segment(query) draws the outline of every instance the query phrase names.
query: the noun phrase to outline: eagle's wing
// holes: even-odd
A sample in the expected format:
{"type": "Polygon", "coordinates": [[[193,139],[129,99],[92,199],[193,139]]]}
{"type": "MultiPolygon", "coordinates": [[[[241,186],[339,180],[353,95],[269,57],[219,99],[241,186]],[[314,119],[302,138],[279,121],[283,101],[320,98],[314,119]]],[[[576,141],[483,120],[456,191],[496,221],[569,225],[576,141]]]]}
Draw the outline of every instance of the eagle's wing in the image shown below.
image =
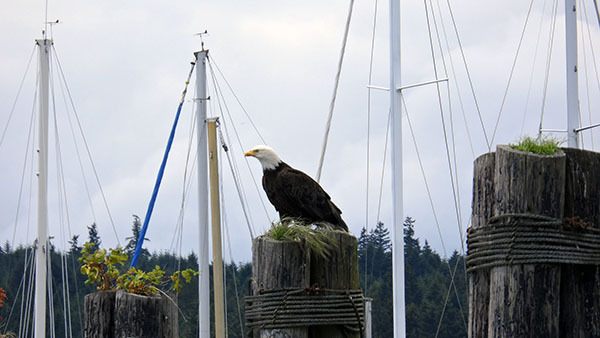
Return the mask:
{"type": "Polygon", "coordinates": [[[306,174],[301,171],[288,167],[280,175],[282,187],[281,191],[291,203],[295,204],[302,209],[302,213],[307,215],[314,219],[322,220],[341,225],[345,225],[340,216],[341,210],[332,202],[330,197],[316,181],[306,174]]]}

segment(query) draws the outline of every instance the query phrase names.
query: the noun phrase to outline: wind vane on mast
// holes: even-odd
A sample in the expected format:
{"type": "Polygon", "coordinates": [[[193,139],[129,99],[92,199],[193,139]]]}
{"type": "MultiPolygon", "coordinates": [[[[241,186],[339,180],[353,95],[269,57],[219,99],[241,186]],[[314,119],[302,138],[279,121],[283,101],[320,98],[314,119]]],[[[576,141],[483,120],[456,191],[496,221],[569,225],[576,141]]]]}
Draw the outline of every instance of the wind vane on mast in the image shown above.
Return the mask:
{"type": "Polygon", "coordinates": [[[201,47],[202,51],[206,50],[204,48],[204,44],[203,37],[204,35],[208,35],[208,31],[206,29],[204,32],[200,32],[193,35],[195,36],[199,36],[201,41],[201,47]]]}
{"type": "MultiPolygon", "coordinates": [[[[53,21],[46,21],[45,23],[47,27],[49,24],[50,40],[54,39],[53,38],[53,25],[55,25],[61,23],[58,18],[57,20],[53,21]]],[[[46,35],[46,30],[43,31],[44,39],[46,35]]]]}

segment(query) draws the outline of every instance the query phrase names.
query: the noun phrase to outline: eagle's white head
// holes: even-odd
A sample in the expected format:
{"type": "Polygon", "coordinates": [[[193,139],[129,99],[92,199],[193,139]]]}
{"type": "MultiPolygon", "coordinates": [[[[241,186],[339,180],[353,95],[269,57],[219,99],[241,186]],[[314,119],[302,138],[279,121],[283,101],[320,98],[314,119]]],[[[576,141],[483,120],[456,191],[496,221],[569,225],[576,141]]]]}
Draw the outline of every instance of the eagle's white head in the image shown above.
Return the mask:
{"type": "Polygon", "coordinates": [[[264,145],[257,145],[243,154],[246,156],[250,156],[254,157],[259,160],[262,166],[263,170],[271,170],[276,168],[282,161],[280,158],[271,147],[264,145]]]}

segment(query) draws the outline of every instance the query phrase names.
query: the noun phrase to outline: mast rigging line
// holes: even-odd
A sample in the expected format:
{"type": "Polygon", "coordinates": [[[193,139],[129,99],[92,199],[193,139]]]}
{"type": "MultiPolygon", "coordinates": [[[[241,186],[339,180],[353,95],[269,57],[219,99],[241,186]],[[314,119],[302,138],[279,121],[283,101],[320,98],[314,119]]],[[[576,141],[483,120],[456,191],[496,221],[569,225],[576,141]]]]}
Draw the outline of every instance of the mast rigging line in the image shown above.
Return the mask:
{"type": "MultiPolygon", "coordinates": [[[[225,191],[223,188],[223,175],[219,175],[220,179],[221,199],[221,210],[223,222],[223,226],[225,230],[225,238],[231,264],[231,274],[233,278],[234,288],[236,303],[238,319],[240,324],[241,337],[245,337],[244,327],[243,323],[243,319],[239,299],[240,299],[239,295],[237,278],[236,273],[236,265],[233,256],[231,245],[231,239],[227,215],[225,205],[225,191]]],[[[224,269],[224,280],[226,280],[227,269],[224,269]]],[[[225,308],[227,312],[227,303],[225,308]]],[[[224,291],[226,294],[226,287],[224,291]]],[[[222,170],[222,164],[221,166],[221,172],[222,170]]]]}
{"type": "MultiPolygon", "coordinates": [[[[440,15],[440,24],[444,39],[445,43],[446,50],[449,60],[450,68],[454,85],[456,88],[458,101],[465,130],[471,153],[473,159],[476,157],[473,145],[472,137],[467,119],[463,101],[461,93],[461,88],[458,82],[457,77],[457,73],[455,68],[451,50],[449,43],[448,35],[445,27],[442,13],[442,9],[440,5],[440,1],[436,0],[436,6],[440,15]]],[[[440,45],[440,51],[442,51],[442,47],[440,45]]],[[[436,21],[434,15],[434,23],[436,21]]],[[[450,87],[447,88],[450,90],[450,87]]],[[[433,3],[432,6],[433,9],[433,3]]]]}
{"type": "MultiPolygon", "coordinates": [[[[447,251],[437,213],[425,171],[415,134],[411,119],[410,118],[404,97],[402,95],[402,103],[408,124],[411,136],[417,157],[419,167],[425,186],[434,221],[440,240],[445,258],[448,257],[447,251]]],[[[455,264],[454,271],[451,267],[448,259],[447,264],[449,273],[451,278],[446,301],[444,305],[444,310],[448,300],[448,296],[453,288],[455,294],[463,322],[466,328],[466,321],[463,314],[462,307],[454,279],[457,267],[455,264]]],[[[438,323],[438,333],[443,317],[443,312],[438,323]]]]}
{"type": "Polygon", "coordinates": [[[554,44],[554,36],[557,18],[558,6],[558,0],[553,1],[554,4],[552,12],[551,30],[549,34],[548,49],[548,54],[546,60],[546,65],[544,81],[542,100],[542,104],[540,114],[540,118],[538,130],[538,137],[542,137],[541,136],[543,129],[543,122],[545,110],[547,93],[552,55],[554,44]]]}
{"type": "MultiPolygon", "coordinates": [[[[187,197],[189,193],[191,184],[193,181],[193,177],[192,173],[195,169],[197,151],[195,152],[193,157],[190,157],[192,150],[192,145],[195,138],[196,118],[196,114],[194,114],[195,108],[193,104],[191,107],[191,124],[189,130],[188,144],[186,154],[186,159],[184,169],[184,174],[182,188],[182,193],[179,213],[176,224],[174,234],[168,251],[176,252],[178,257],[178,270],[180,270],[182,243],[183,228],[185,213],[185,207],[187,203],[187,197]],[[193,161],[190,168],[190,159],[193,161]]],[[[193,96],[197,98],[197,95],[193,96]]]]}
{"type": "Polygon", "coordinates": [[[92,158],[91,151],[84,133],[82,125],[79,116],[75,107],[74,101],[69,87],[57,52],[53,44],[52,44],[51,48],[52,48],[61,77],[63,83],[67,93],[71,107],[73,111],[77,125],[83,141],[86,152],[92,168],[93,173],[101,195],[105,209],[106,209],[109,220],[118,245],[120,245],[120,241],[116,229],[112,215],[108,206],[108,203],[94,163],[92,158]]]}
{"type": "Polygon", "coordinates": [[[140,254],[141,254],[143,244],[153,210],[160,187],[164,173],[169,154],[174,138],[182,107],[185,101],[185,98],[192,74],[195,66],[195,62],[191,62],[191,66],[185,84],[176,113],[167,144],[159,170],[145,217],[143,225],[139,235],[137,243],[131,263],[131,267],[135,267],[140,254]]]}
{"type": "Polygon", "coordinates": [[[520,135],[523,135],[523,133],[527,116],[528,108],[531,96],[532,86],[536,67],[538,58],[538,52],[541,39],[542,30],[544,23],[544,19],[546,12],[546,6],[548,1],[544,0],[540,16],[540,20],[536,40],[536,45],[535,45],[533,61],[531,66],[531,70],[528,83],[528,88],[524,107],[523,116],[521,124],[520,135]]]}
{"type": "MultiPolygon", "coordinates": [[[[227,126],[227,117],[231,124],[236,141],[239,146],[242,153],[243,153],[244,149],[239,133],[235,125],[235,122],[226,101],[222,90],[212,66],[212,61],[209,60],[210,71],[213,82],[215,93],[217,96],[217,104],[223,117],[222,124],[223,122],[223,127],[227,141],[230,145],[233,144],[227,126]]],[[[268,222],[273,223],[265,204],[263,194],[262,194],[250,165],[248,158],[244,156],[243,158],[251,178],[258,197],[268,222]]],[[[234,170],[240,177],[240,171],[235,160],[232,161],[234,170]]],[[[240,185],[241,192],[245,200],[248,200],[243,185],[240,185]]],[[[249,120],[252,125],[254,123],[248,113],[246,116],[249,120]]],[[[250,219],[253,224],[252,214],[249,213],[250,219]]],[[[261,139],[263,139],[257,129],[255,129],[261,139]]],[[[226,79],[224,78],[225,82],[228,83],[226,79]]],[[[221,76],[224,75],[220,72],[221,76]]],[[[244,111],[246,110],[241,106],[244,111]]]]}
{"type": "MultiPolygon", "coordinates": [[[[462,221],[460,197],[458,187],[459,184],[458,179],[455,142],[455,135],[453,126],[452,109],[450,98],[450,84],[446,83],[449,104],[450,124],[450,128],[452,144],[452,156],[454,160],[454,175],[453,169],[444,115],[441,92],[439,83],[436,83],[436,88],[441,119],[444,139],[447,161],[450,177],[459,234],[461,242],[462,255],[464,256],[464,239],[462,227],[462,221]]],[[[434,22],[434,26],[441,56],[443,69],[447,77],[447,72],[446,65],[434,12],[433,4],[429,1],[431,8],[427,5],[428,0],[424,0],[425,13],[426,17],[431,54],[435,78],[438,78],[438,72],[430,20],[429,13],[431,11],[431,15],[434,22]]],[[[437,337],[447,304],[448,296],[442,310],[436,334],[437,337]]],[[[451,280],[448,293],[454,284],[454,274],[451,272],[451,280]]],[[[463,323],[466,329],[467,327],[465,319],[463,315],[463,323]]],[[[455,288],[456,295],[460,305],[458,294],[455,288]]],[[[401,95],[402,103],[405,104],[403,97],[401,95]]],[[[461,316],[463,314],[461,305],[461,316]]]]}
{"type": "MultiPolygon", "coordinates": [[[[244,113],[263,144],[267,144],[267,143],[247,111],[238,96],[235,92],[227,79],[215,60],[214,55],[208,60],[212,72],[212,64],[214,64],[216,69],[220,75],[223,79],[228,88],[236,100],[238,104],[244,113]]],[[[219,89],[222,92],[223,91],[219,89]]]]}
{"type": "MultiPolygon", "coordinates": [[[[465,251],[464,248],[464,238],[462,230],[462,223],[460,211],[460,201],[457,196],[457,190],[455,184],[452,168],[452,164],[449,145],[446,128],[440,88],[439,83],[436,83],[436,87],[441,119],[445,146],[450,177],[457,220],[459,233],[461,241],[461,251],[464,256],[465,251]]],[[[426,15],[428,30],[431,54],[433,65],[435,78],[438,78],[438,74],[432,35],[428,12],[427,0],[424,0],[426,15]]]]}
{"type": "MultiPolygon", "coordinates": [[[[84,186],[90,209],[93,219],[96,224],[97,220],[95,209],[93,204],[91,195],[85,172],[83,165],[82,157],[80,153],[79,147],[76,136],[75,131],[71,117],[69,113],[69,107],[66,96],[66,91],[64,87],[64,83],[61,81],[59,81],[62,97],[67,111],[66,115],[68,123],[74,146],[75,151],[79,166],[84,186]]],[[[71,232],[69,228],[69,235],[71,232]]],[[[115,233],[116,236],[116,230],[115,233]]]]}
{"type": "Polygon", "coordinates": [[[600,9],[598,5],[598,1],[597,0],[593,0],[595,11],[597,19],[600,28],[600,9]]]}
{"type": "MultiPolygon", "coordinates": [[[[459,180],[456,149],[456,143],[452,102],[451,95],[450,83],[446,81],[446,92],[448,103],[448,108],[451,140],[452,146],[452,160],[454,167],[454,176],[453,178],[451,172],[451,179],[454,179],[456,188],[460,186],[459,180]]],[[[443,51],[443,48],[436,18],[435,11],[432,0],[428,0],[431,8],[431,15],[437,39],[438,46],[445,76],[448,77],[448,71],[443,51]]],[[[461,208],[462,210],[460,195],[460,189],[457,188],[452,190],[456,197],[457,202],[458,200],[457,206],[458,222],[462,225],[462,217],[461,208]]],[[[441,98],[441,94],[439,91],[439,84],[436,85],[438,92],[438,98],[441,98]]],[[[433,41],[430,42],[433,49],[433,41]]],[[[452,170],[452,166],[450,164],[450,170],[452,170]]],[[[442,21],[439,25],[443,25],[442,21]]],[[[441,12],[440,14],[440,21],[441,19],[441,12]]],[[[441,105],[441,99],[440,100],[440,107],[441,105]]],[[[434,61],[434,67],[435,65],[435,59],[434,61]]],[[[459,231],[461,231],[459,225],[459,231]]],[[[449,152],[448,155],[450,157],[449,152]]]]}
{"type": "MultiPolygon", "coordinates": [[[[10,309],[9,314],[6,320],[6,323],[10,323],[10,320],[12,316],[14,308],[15,308],[19,293],[23,287],[23,295],[26,288],[24,285],[26,281],[27,272],[29,264],[31,264],[32,260],[29,260],[27,252],[31,249],[26,248],[25,251],[24,268],[22,277],[15,295],[18,295],[14,299],[10,309]]],[[[20,318],[19,325],[22,326],[23,308],[23,304],[24,298],[22,295],[21,300],[21,305],[20,318]]],[[[3,329],[3,334],[6,334],[8,330],[8,325],[3,329]]],[[[33,257],[33,255],[29,256],[29,257],[33,257]]]]}
{"type": "MultiPolygon", "coordinates": [[[[594,46],[590,29],[590,25],[586,25],[587,29],[587,34],[591,56],[591,62],[593,67],[596,79],[596,83],[599,91],[600,91],[600,79],[597,65],[596,60],[596,56],[594,50],[594,46]]],[[[597,4],[596,0],[594,2],[595,7],[595,11],[598,16],[599,29],[600,27],[600,12],[598,12],[597,4]]],[[[585,18],[585,22],[589,22],[587,11],[587,7],[583,6],[583,11],[585,18]]],[[[592,124],[594,123],[591,120],[591,109],[589,109],[590,119],[589,123],[592,124]]],[[[592,144],[592,148],[594,148],[593,141],[594,135],[591,131],[592,144]]],[[[588,105],[589,103],[589,96],[588,98],[588,105]]],[[[586,78],[587,76],[587,70],[586,72],[586,78]]],[[[578,132],[581,130],[575,130],[578,132]]],[[[583,36],[582,39],[583,41],[583,36]]],[[[585,42],[584,45],[585,47],[585,42]]],[[[585,51],[584,54],[585,56],[585,51]]]]}
{"type": "MultiPolygon", "coordinates": [[[[5,136],[10,124],[13,115],[25,81],[31,65],[32,60],[36,50],[35,44],[32,51],[23,76],[20,83],[14,100],[6,123],[3,129],[2,133],[0,137],[0,149],[1,149],[5,136]]],[[[36,77],[36,93],[34,96],[37,94],[37,74],[36,77]]]]}
{"type": "MultiPolygon", "coordinates": [[[[35,125],[37,115],[35,113],[37,102],[38,94],[39,68],[36,73],[34,97],[33,100],[27,137],[27,144],[25,148],[25,154],[23,162],[19,192],[17,200],[17,206],[15,214],[15,218],[11,246],[15,248],[16,231],[18,223],[19,214],[21,209],[22,197],[28,160],[30,169],[33,170],[34,154],[32,150],[32,141],[35,137],[35,125]]],[[[27,215],[26,235],[25,239],[26,243],[29,239],[29,229],[31,212],[31,204],[33,185],[33,174],[30,173],[29,186],[29,196],[27,210],[30,211],[27,215]]],[[[25,299],[25,292],[27,289],[28,295],[27,293],[28,298],[31,291],[31,281],[29,290],[25,285],[25,281],[23,281],[23,289],[21,299],[21,304],[19,322],[19,333],[21,331],[24,315],[23,309],[24,307],[23,303],[25,299]]],[[[26,278],[27,274],[28,264],[27,262],[28,258],[27,253],[28,249],[26,247],[23,274],[22,278],[26,278]]],[[[7,322],[9,324],[17,298],[16,296],[11,308],[7,322]]],[[[31,265],[33,270],[33,247],[31,250],[31,265]]],[[[3,334],[6,334],[8,327],[6,327],[3,334]]],[[[33,277],[33,271],[30,276],[31,280],[33,277]]],[[[14,294],[18,295],[19,290],[14,294]]]]}
{"type": "MultiPolygon", "coordinates": [[[[369,229],[369,192],[370,186],[369,182],[370,174],[370,154],[371,132],[371,96],[372,88],[367,87],[367,128],[366,161],[366,167],[365,180],[366,184],[365,191],[365,231],[368,235],[369,229]]],[[[373,64],[375,44],[375,36],[377,24],[378,0],[375,0],[374,5],[374,9],[372,29],[370,49],[368,83],[371,84],[372,82],[373,64]]],[[[367,275],[368,269],[368,245],[365,249],[364,285],[365,295],[368,288],[368,279],[367,275]]]]}
{"type": "Polygon", "coordinates": [[[468,66],[466,58],[462,44],[453,12],[452,8],[450,4],[450,0],[446,0],[446,2],[450,15],[451,20],[455,34],[457,38],[458,43],[461,56],[468,80],[474,102],[477,112],[479,120],[484,136],[488,150],[491,151],[492,144],[488,138],[487,133],[477,98],[476,96],[472,79],[468,66]]]}
{"type": "Polygon", "coordinates": [[[333,94],[330,102],[329,111],[326,123],[325,132],[323,140],[321,153],[317,172],[316,177],[316,181],[319,182],[320,180],[326,151],[327,147],[329,134],[331,127],[332,118],[336,100],[339,83],[347,42],[353,9],[354,4],[354,0],[350,0],[349,8],[346,22],[342,45],[339,57],[337,70],[334,82],[333,94]]]}
{"type": "MultiPolygon", "coordinates": [[[[242,208],[243,212],[251,238],[252,240],[254,237],[254,231],[252,215],[247,207],[247,196],[242,185],[239,184],[239,179],[240,173],[235,161],[232,161],[228,150],[229,150],[220,127],[221,121],[217,120],[217,124],[221,145],[225,151],[231,171],[234,182],[242,208]]],[[[223,118],[223,124],[228,141],[230,140],[228,131],[225,127],[226,123],[225,116],[225,111],[227,114],[232,123],[232,126],[241,148],[242,148],[241,142],[239,135],[235,126],[219,84],[218,83],[214,71],[209,62],[210,72],[216,97],[216,102],[220,113],[223,118]]]]}
{"type": "MultiPolygon", "coordinates": [[[[22,195],[26,169],[27,171],[27,163],[29,158],[31,142],[33,137],[34,124],[36,120],[35,115],[35,108],[37,101],[37,88],[34,95],[34,97],[29,126],[27,142],[26,146],[25,153],[21,175],[21,179],[18,197],[17,201],[17,205],[11,245],[14,247],[15,245],[17,225],[18,223],[18,217],[20,212],[22,195]]],[[[36,76],[36,89],[38,80],[36,76]]],[[[30,185],[30,190],[32,190],[31,183],[30,185]]],[[[33,163],[31,166],[33,167],[33,163]]]]}
{"type": "MultiPolygon", "coordinates": [[[[55,95],[54,78],[52,78],[51,85],[53,112],[53,117],[55,136],[55,147],[57,170],[57,189],[59,205],[59,222],[61,229],[61,235],[62,243],[65,249],[65,253],[60,255],[62,284],[63,302],[63,310],[65,334],[68,337],[72,337],[72,326],[70,294],[70,286],[68,274],[68,269],[66,253],[67,243],[65,236],[66,231],[68,235],[68,239],[72,237],[69,208],[66,183],[64,171],[64,166],[60,140],[59,126],[57,116],[55,95]]],[[[66,103],[64,88],[60,85],[64,102],[67,109],[66,115],[69,117],[68,110],[66,103]]],[[[74,135],[71,123],[70,125],[72,134],[74,135]]]]}
{"type": "MultiPolygon", "coordinates": [[[[592,117],[592,112],[590,98],[590,82],[588,72],[587,70],[588,66],[587,61],[586,44],[583,26],[584,12],[587,20],[587,13],[585,5],[579,0],[577,4],[577,12],[579,23],[579,31],[582,33],[577,35],[581,40],[582,55],[583,63],[583,72],[586,80],[582,82],[585,84],[586,99],[588,114],[588,118],[589,124],[593,124],[592,117]]],[[[589,130],[589,134],[591,143],[591,148],[589,149],[594,149],[594,145],[593,128],[589,130]]],[[[580,105],[579,111],[580,115],[579,119],[581,120],[580,127],[583,123],[582,114],[583,116],[583,110],[580,105]]],[[[584,149],[584,135],[585,134],[581,133],[581,148],[584,149]]],[[[577,129],[581,128],[576,128],[576,134],[580,132],[577,129]]]]}
{"type": "Polygon", "coordinates": [[[218,131],[221,145],[226,155],[227,159],[231,172],[238,195],[246,221],[248,225],[248,229],[250,233],[251,238],[253,239],[255,238],[254,234],[247,212],[247,206],[240,191],[239,183],[239,179],[234,171],[232,162],[231,155],[226,144],[221,128],[219,128],[218,131]]]}
{"type": "Polygon", "coordinates": [[[505,105],[512,78],[513,78],[514,72],[525,34],[529,21],[533,6],[534,0],[531,0],[529,6],[526,17],[518,44],[514,59],[511,68],[509,76],[502,99],[501,103],[497,117],[494,127],[491,139],[491,144],[494,141],[499,123],[502,115],[503,109],[505,105]]]}
{"type": "MultiPolygon", "coordinates": [[[[452,146],[452,156],[454,159],[454,173],[453,175],[451,156],[448,141],[440,88],[439,83],[436,83],[438,102],[440,110],[448,165],[451,181],[453,195],[458,225],[459,235],[461,239],[461,250],[464,257],[464,239],[462,231],[462,224],[460,196],[457,186],[459,185],[458,178],[456,155],[454,126],[453,128],[452,106],[450,99],[450,87],[448,83],[446,87],[449,103],[450,127],[452,146]]],[[[436,331],[436,338],[439,332],[451,291],[454,288],[463,322],[466,331],[466,322],[454,280],[457,265],[455,265],[453,272],[449,264],[448,265],[451,279],[436,331]]],[[[425,11],[429,36],[430,47],[435,76],[438,77],[437,65],[429,15],[430,10],[426,0],[424,0],[425,11]]],[[[435,14],[433,3],[429,0],[431,8],[431,14],[440,51],[440,54],[445,75],[447,75],[447,69],[435,14]]],[[[413,142],[416,142],[410,121],[409,122],[413,138],[413,142]]],[[[407,111],[405,104],[403,95],[401,97],[402,103],[407,111]]]]}
{"type": "MultiPolygon", "coordinates": [[[[81,174],[94,222],[96,222],[96,215],[91,196],[83,165],[82,157],[80,152],[74,127],[70,113],[67,95],[70,99],[72,112],[79,123],[78,116],[68,89],[66,79],[60,65],[57,52],[54,49],[56,67],[53,69],[60,69],[63,81],[59,81],[59,86],[66,112],[65,115],[67,119],[81,174]]],[[[66,287],[67,295],[63,297],[63,301],[66,301],[68,320],[68,329],[69,337],[73,337],[72,328],[71,307],[70,292],[69,271],[66,250],[68,241],[63,238],[63,244],[65,248],[65,254],[61,256],[61,266],[64,270],[62,277],[63,279],[63,287],[66,287]]],[[[62,189],[64,196],[64,202],[67,230],[69,239],[73,238],[72,234],[65,178],[64,171],[64,167],[59,149],[56,154],[60,165],[57,171],[60,173],[59,182],[59,190],[62,183],[62,189]]],[[[69,255],[71,259],[71,265],[73,276],[76,299],[76,309],[77,307],[80,326],[80,333],[83,334],[83,321],[81,315],[81,304],[78,298],[80,294],[76,276],[77,270],[74,255],[69,255]]],[[[59,141],[58,124],[55,110],[54,115],[54,120],[56,131],[56,140],[59,141]]],[[[53,104],[55,104],[54,91],[54,77],[52,81],[53,104]]],[[[101,190],[107,210],[110,218],[110,211],[107,206],[103,191],[101,190]]],[[[89,158],[95,173],[95,169],[93,161],[88,151],[89,158]]],[[[62,234],[64,234],[64,224],[61,222],[62,230],[62,234]]],[[[101,188],[98,177],[96,177],[100,190],[101,188]]],[[[113,229],[115,236],[117,235],[113,223],[113,229]]],[[[85,137],[81,128],[82,136],[85,142],[85,137]]],[[[64,329],[67,330],[66,324],[64,329]]],[[[58,149],[60,148],[58,143],[58,149]]]]}

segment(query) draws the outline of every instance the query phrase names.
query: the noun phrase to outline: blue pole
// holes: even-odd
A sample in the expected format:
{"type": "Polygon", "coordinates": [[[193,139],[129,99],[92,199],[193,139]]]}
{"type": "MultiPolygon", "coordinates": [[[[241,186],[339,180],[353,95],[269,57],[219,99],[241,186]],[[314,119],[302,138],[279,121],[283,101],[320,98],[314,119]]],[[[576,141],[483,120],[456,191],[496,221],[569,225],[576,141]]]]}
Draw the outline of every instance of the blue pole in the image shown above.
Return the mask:
{"type": "Polygon", "coordinates": [[[169,154],[174,138],[178,122],[190,80],[195,64],[193,61],[188,75],[182,95],[171,130],[168,141],[158,173],[152,194],[147,210],[142,228],[139,235],[133,257],[131,261],[131,267],[135,267],[138,259],[141,253],[144,240],[154,207],[164,173],[169,154]]]}

